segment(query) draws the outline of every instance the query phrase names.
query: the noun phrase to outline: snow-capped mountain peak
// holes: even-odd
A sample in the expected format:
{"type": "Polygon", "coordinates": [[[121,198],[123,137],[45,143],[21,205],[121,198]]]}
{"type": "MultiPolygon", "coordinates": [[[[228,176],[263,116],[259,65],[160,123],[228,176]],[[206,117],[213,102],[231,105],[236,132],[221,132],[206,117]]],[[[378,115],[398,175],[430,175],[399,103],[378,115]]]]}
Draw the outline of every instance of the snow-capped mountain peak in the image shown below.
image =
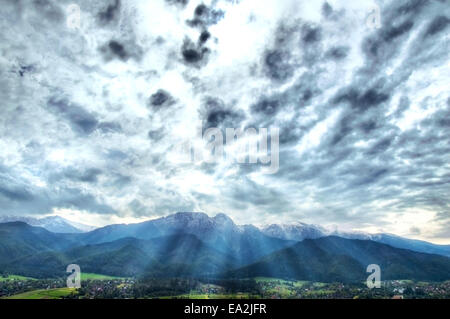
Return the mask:
{"type": "Polygon", "coordinates": [[[309,225],[301,222],[297,222],[293,224],[273,224],[264,226],[260,229],[263,233],[269,236],[287,240],[301,241],[305,239],[312,239],[322,237],[327,235],[324,229],[318,226],[314,225],[309,225]]]}

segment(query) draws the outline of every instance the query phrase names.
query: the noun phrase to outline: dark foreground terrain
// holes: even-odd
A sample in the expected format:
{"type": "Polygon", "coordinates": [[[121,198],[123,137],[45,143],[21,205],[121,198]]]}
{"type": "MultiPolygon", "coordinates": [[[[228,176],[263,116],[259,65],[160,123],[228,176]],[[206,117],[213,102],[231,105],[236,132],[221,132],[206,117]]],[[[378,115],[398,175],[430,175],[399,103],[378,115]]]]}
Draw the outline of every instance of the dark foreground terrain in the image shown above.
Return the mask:
{"type": "Polygon", "coordinates": [[[450,281],[442,282],[418,282],[406,280],[384,281],[381,288],[368,289],[364,283],[356,284],[328,283],[289,280],[261,277],[244,280],[203,280],[175,278],[169,279],[150,279],[118,278],[93,274],[84,274],[80,290],[67,288],[65,278],[57,279],[36,279],[17,276],[0,277],[0,298],[27,299],[60,299],[64,298],[75,299],[133,299],[138,298],[219,299],[234,298],[245,299],[249,298],[256,299],[383,299],[401,298],[406,299],[450,299],[450,281]]]}

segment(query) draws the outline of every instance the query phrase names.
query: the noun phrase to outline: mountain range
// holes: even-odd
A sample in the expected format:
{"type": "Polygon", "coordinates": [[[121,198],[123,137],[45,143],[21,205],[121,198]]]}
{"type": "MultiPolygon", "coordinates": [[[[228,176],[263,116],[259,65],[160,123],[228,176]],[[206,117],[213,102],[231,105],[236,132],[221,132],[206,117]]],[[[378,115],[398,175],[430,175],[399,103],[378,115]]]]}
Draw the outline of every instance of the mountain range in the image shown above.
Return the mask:
{"type": "Polygon", "coordinates": [[[0,223],[13,222],[17,221],[24,222],[30,225],[42,227],[52,232],[59,233],[80,233],[90,231],[96,228],[95,227],[76,222],[70,221],[59,216],[49,216],[41,218],[26,217],[20,216],[0,216],[0,223]]]}
{"type": "Polygon", "coordinates": [[[307,239],[292,246],[268,255],[257,262],[227,273],[226,278],[244,278],[261,276],[265,277],[288,278],[311,281],[326,282],[349,282],[364,281],[368,275],[366,271],[368,265],[375,264],[380,266],[383,280],[404,279],[411,279],[429,281],[442,281],[450,278],[450,258],[438,255],[420,253],[398,248],[368,240],[347,239],[333,236],[316,239],[307,239]]]}
{"type": "Polygon", "coordinates": [[[376,235],[358,234],[330,234],[318,226],[304,224],[286,225],[272,225],[260,228],[250,225],[236,225],[226,214],[218,214],[214,218],[202,213],[177,213],[169,216],[140,223],[111,225],[85,232],[55,232],[20,221],[0,223],[0,271],[34,277],[48,277],[65,276],[65,267],[72,263],[79,264],[82,271],[121,276],[184,277],[199,277],[242,278],[265,276],[329,282],[336,281],[360,281],[367,277],[366,269],[369,264],[381,265],[383,279],[450,280],[450,268],[449,247],[383,234],[376,235]]]}
{"type": "Polygon", "coordinates": [[[450,245],[439,245],[419,240],[410,239],[390,234],[384,233],[372,234],[360,232],[343,232],[336,230],[330,231],[320,226],[301,223],[296,223],[294,224],[273,224],[261,227],[261,231],[265,234],[274,237],[288,240],[301,241],[305,239],[313,239],[330,236],[335,236],[350,239],[370,240],[390,245],[398,248],[402,248],[420,252],[437,254],[450,257],[450,245]]]}
{"type": "MultiPolygon", "coordinates": [[[[390,245],[398,248],[402,248],[420,252],[437,254],[450,257],[450,245],[439,245],[419,240],[410,239],[390,234],[384,233],[372,234],[360,232],[344,232],[336,230],[329,230],[321,226],[308,224],[298,222],[290,224],[272,224],[263,226],[258,228],[262,233],[268,236],[280,239],[294,241],[301,241],[305,239],[315,239],[330,236],[336,236],[344,238],[353,239],[370,240],[390,245]]],[[[52,232],[61,233],[80,233],[89,232],[97,228],[96,227],[74,222],[63,218],[59,216],[51,216],[40,218],[13,216],[0,217],[0,223],[19,221],[24,222],[30,225],[42,227],[52,232]]],[[[102,238],[97,238],[97,242],[108,240],[108,232],[113,233],[109,239],[122,238],[121,231],[112,231],[112,229],[122,229],[123,232],[129,232],[130,236],[134,236],[134,230],[145,229],[152,226],[148,225],[157,225],[156,233],[161,225],[165,223],[172,224],[177,223],[175,214],[167,217],[148,221],[140,224],[122,225],[112,225],[101,228],[91,236],[102,238]]],[[[218,214],[211,220],[207,215],[199,213],[193,213],[198,217],[194,223],[207,228],[211,225],[217,225],[217,222],[221,220],[225,221],[230,225],[234,232],[238,229],[246,228],[256,230],[252,225],[240,226],[235,225],[227,215],[223,214],[218,214]]],[[[196,229],[195,225],[191,225],[191,233],[196,234],[201,229],[196,229]]],[[[147,239],[150,235],[138,235],[147,239]]],[[[186,216],[192,213],[180,213],[186,216]]],[[[178,218],[178,223],[182,220],[178,218]]]]}

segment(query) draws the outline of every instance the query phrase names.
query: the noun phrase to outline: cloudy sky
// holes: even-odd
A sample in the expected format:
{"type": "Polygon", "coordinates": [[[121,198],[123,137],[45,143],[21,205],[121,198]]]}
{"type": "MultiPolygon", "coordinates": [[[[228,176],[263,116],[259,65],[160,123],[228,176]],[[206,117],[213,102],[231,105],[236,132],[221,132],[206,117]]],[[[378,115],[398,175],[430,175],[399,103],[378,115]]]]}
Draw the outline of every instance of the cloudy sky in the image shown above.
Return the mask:
{"type": "MultiPolygon", "coordinates": [[[[351,0],[308,1],[304,0],[107,0],[0,0],[0,150],[0,215],[40,215],[56,214],[88,224],[99,225],[120,222],[133,222],[183,211],[201,211],[213,215],[222,211],[239,223],[303,222],[371,232],[385,232],[450,244],[450,101],[448,88],[450,77],[450,6],[448,0],[351,0]],[[279,170],[269,175],[265,163],[238,163],[229,156],[213,163],[186,160],[181,146],[187,142],[203,150],[208,143],[197,134],[199,128],[256,128],[279,129],[279,170]]],[[[226,144],[225,154],[236,152],[236,145],[226,144]]]]}

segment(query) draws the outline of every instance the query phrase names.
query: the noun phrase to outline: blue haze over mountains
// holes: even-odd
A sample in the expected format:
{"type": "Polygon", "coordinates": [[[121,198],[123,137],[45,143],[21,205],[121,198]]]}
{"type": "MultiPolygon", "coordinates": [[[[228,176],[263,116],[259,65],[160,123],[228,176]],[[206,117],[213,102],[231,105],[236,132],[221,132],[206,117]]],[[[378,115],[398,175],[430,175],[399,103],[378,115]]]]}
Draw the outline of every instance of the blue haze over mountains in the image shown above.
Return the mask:
{"type": "Polygon", "coordinates": [[[366,267],[373,263],[381,265],[384,279],[450,280],[450,246],[437,245],[386,234],[330,233],[318,226],[299,223],[294,225],[271,225],[260,228],[250,225],[236,225],[226,214],[218,214],[214,218],[202,213],[177,213],[169,216],[140,223],[111,225],[83,233],[53,233],[41,227],[31,226],[21,221],[0,223],[0,272],[16,273],[37,277],[65,276],[65,267],[71,263],[78,263],[83,271],[122,276],[181,277],[206,277],[242,278],[265,276],[329,282],[338,281],[344,282],[363,281],[367,276],[366,267]]]}

